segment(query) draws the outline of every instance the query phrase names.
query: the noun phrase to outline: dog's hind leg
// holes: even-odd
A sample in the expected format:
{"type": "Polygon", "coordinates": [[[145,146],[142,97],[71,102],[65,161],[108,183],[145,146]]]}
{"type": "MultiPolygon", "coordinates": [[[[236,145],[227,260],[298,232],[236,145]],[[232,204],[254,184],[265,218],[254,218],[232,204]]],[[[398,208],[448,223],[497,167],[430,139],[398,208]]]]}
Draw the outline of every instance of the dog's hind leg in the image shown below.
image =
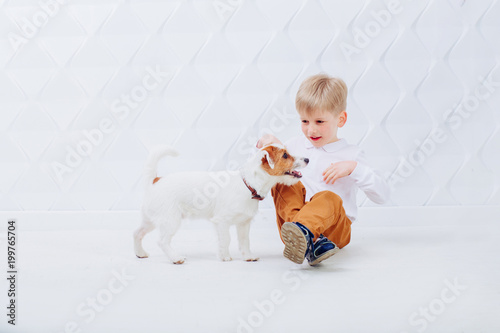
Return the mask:
{"type": "Polygon", "coordinates": [[[251,261],[257,261],[259,258],[253,255],[250,250],[249,241],[249,235],[250,223],[252,219],[250,219],[240,224],[237,224],[236,229],[237,227],[237,231],[239,246],[239,248],[242,254],[243,260],[250,262],[251,261]]]}
{"type": "Polygon", "coordinates": [[[138,258],[147,258],[148,254],[144,249],[142,245],[142,241],[145,235],[150,232],[155,228],[155,225],[147,218],[146,218],[143,213],[142,223],[140,227],[134,232],[134,247],[135,253],[138,258]]]}
{"type": "Polygon", "coordinates": [[[177,231],[181,223],[182,219],[181,213],[176,216],[170,216],[168,221],[162,221],[159,227],[160,231],[160,236],[159,245],[164,252],[171,261],[175,264],[181,264],[185,262],[185,257],[178,254],[171,246],[171,241],[173,237],[177,231]]]}

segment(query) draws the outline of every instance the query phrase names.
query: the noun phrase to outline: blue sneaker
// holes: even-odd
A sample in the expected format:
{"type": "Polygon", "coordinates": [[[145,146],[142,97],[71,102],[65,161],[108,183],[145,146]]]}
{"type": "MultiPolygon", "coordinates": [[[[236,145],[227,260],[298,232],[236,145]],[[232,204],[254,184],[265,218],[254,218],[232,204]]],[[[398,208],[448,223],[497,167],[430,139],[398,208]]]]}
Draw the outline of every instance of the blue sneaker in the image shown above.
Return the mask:
{"type": "Polygon", "coordinates": [[[313,252],[313,240],[314,236],[308,228],[297,222],[287,222],[282,225],[281,231],[281,235],[283,240],[285,244],[285,248],[283,253],[285,257],[293,262],[301,265],[308,253],[313,252]]]}
{"type": "Polygon", "coordinates": [[[334,255],[338,251],[338,247],[336,245],[323,235],[320,235],[316,241],[313,245],[313,250],[305,254],[308,260],[309,265],[314,266],[318,264],[324,260],[334,255]]]}

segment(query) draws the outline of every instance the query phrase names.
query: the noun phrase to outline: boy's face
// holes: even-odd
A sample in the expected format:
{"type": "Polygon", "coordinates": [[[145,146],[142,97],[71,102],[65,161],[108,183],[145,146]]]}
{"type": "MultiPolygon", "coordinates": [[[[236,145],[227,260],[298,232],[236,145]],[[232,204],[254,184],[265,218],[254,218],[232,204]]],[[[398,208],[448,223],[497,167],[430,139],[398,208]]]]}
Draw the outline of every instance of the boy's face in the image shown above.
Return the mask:
{"type": "Polygon", "coordinates": [[[306,137],[313,145],[315,147],[320,147],[338,140],[337,134],[338,128],[344,126],[347,118],[347,113],[343,111],[336,115],[332,112],[317,110],[308,113],[303,111],[299,111],[301,122],[301,128],[303,133],[306,137]]]}

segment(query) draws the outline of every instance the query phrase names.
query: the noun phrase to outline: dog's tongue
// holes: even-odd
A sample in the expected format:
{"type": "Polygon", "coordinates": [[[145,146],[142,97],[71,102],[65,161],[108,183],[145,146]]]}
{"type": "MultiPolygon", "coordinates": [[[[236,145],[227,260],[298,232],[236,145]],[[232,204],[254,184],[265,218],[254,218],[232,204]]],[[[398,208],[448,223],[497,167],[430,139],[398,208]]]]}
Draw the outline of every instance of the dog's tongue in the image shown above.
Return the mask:
{"type": "Polygon", "coordinates": [[[299,178],[303,177],[302,176],[301,172],[299,171],[293,170],[291,173],[294,177],[299,178]]]}

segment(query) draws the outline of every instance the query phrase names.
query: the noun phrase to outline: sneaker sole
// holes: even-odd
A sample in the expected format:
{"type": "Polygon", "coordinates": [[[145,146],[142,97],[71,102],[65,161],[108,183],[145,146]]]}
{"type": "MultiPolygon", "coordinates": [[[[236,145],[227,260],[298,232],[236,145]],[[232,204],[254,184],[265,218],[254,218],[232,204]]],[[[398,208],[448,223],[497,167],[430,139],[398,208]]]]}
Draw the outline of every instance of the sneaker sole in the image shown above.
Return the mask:
{"type": "Polygon", "coordinates": [[[297,264],[302,264],[305,258],[305,254],[307,249],[307,241],[305,236],[299,227],[292,223],[286,222],[281,229],[281,235],[285,244],[285,248],[283,254],[286,258],[297,264]]]}
{"type": "Polygon", "coordinates": [[[333,249],[325,253],[321,256],[319,257],[315,260],[309,263],[310,266],[314,266],[327,259],[331,257],[339,251],[338,247],[335,247],[335,249],[333,249]]]}

